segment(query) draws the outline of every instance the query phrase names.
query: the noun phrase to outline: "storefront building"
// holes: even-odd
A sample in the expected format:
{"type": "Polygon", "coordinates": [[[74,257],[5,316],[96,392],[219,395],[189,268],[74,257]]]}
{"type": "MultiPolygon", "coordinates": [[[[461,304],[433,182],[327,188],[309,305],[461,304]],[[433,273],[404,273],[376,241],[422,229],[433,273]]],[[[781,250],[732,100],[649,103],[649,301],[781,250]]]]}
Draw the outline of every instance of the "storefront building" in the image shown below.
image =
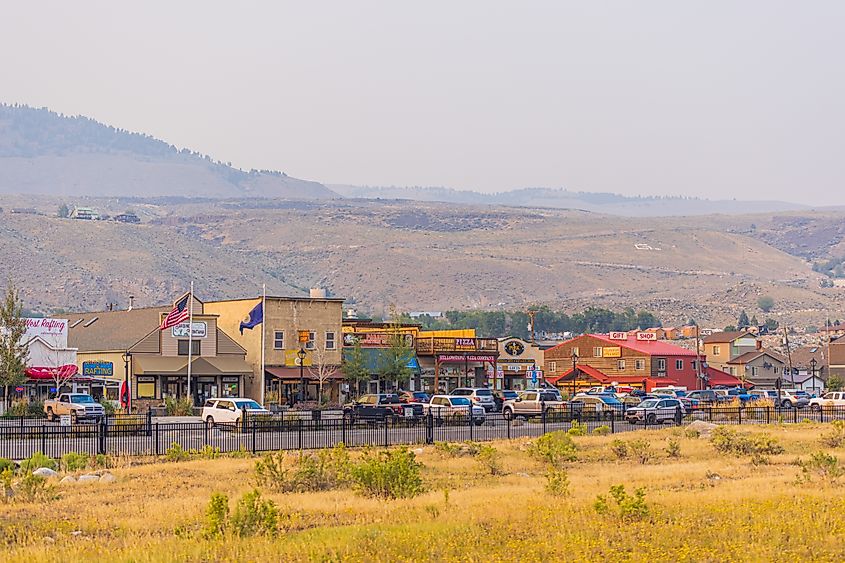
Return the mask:
{"type": "Polygon", "coordinates": [[[514,337],[506,337],[498,340],[498,358],[494,389],[500,389],[523,390],[537,385],[536,381],[541,384],[544,378],[543,367],[544,351],[537,345],[523,339],[514,337]]]}
{"type": "Polygon", "coordinates": [[[133,408],[143,411],[150,407],[160,407],[167,398],[180,399],[191,398],[196,406],[212,397],[243,396],[246,384],[253,376],[252,369],[244,360],[246,351],[217,326],[217,315],[206,313],[203,301],[193,297],[193,323],[184,322],[164,330],[158,328],[173,306],[73,314],[69,316],[69,342],[78,348],[77,363],[80,373],[102,381],[110,399],[128,379],[133,408]],[[188,370],[189,350],[191,359],[190,380],[188,370]]]}
{"type": "Polygon", "coordinates": [[[447,393],[458,387],[488,387],[493,388],[496,383],[497,363],[499,352],[498,339],[492,338],[430,336],[421,333],[416,342],[416,350],[421,368],[422,390],[431,393],[447,393]]]}
{"type": "Polygon", "coordinates": [[[249,318],[250,312],[262,303],[262,296],[241,299],[205,302],[205,312],[216,315],[219,326],[246,352],[245,358],[253,377],[247,380],[245,394],[267,406],[291,405],[297,402],[320,403],[338,403],[341,399],[343,378],[341,370],[342,306],[344,299],[323,297],[291,297],[265,296],[262,322],[251,328],[241,329],[241,324],[249,318]],[[263,332],[265,373],[261,374],[262,333],[263,332]],[[300,349],[304,358],[300,361],[300,349]],[[323,396],[319,397],[321,386],[323,396]]]}
{"type": "Polygon", "coordinates": [[[77,349],[68,346],[68,319],[46,318],[25,318],[26,331],[21,341],[26,344],[28,351],[25,370],[26,382],[10,389],[10,393],[13,399],[22,399],[43,401],[61,391],[74,391],[85,388],[88,381],[79,374],[76,366],[77,358],[77,349]]]}

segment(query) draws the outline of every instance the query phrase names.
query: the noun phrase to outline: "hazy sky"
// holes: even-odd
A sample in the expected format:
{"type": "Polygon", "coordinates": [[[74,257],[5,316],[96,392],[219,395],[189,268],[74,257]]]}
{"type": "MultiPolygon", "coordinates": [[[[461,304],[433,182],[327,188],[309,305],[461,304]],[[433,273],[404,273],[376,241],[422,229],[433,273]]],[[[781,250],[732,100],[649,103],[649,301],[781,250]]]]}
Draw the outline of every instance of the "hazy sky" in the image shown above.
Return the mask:
{"type": "Polygon", "coordinates": [[[5,3],[0,28],[0,97],[5,101],[47,107],[68,114],[83,114],[122,128],[146,132],[181,147],[186,146],[244,168],[270,168],[322,182],[379,185],[433,185],[487,191],[536,186],[637,194],[687,194],[713,198],[766,199],[845,204],[845,25],[845,2],[637,1],[493,1],[181,2],[43,2],[19,0],[5,3]]]}

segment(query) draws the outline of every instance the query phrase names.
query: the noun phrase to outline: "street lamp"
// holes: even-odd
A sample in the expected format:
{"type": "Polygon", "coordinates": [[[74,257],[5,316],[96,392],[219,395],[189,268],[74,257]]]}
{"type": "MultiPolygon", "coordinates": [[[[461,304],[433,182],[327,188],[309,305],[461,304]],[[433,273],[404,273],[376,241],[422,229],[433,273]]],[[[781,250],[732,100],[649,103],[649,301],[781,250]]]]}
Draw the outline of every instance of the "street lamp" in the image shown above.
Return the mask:
{"type": "Polygon", "coordinates": [[[297,350],[297,357],[299,361],[300,373],[300,402],[305,400],[304,372],[304,361],[306,357],[307,353],[302,346],[298,352],[297,350]]]}
{"type": "Polygon", "coordinates": [[[121,356],[124,362],[125,372],[125,378],[124,383],[126,396],[125,399],[126,412],[129,413],[131,408],[131,393],[129,383],[129,363],[131,359],[132,353],[128,350],[121,356]]]}
{"type": "Polygon", "coordinates": [[[572,363],[572,398],[574,399],[576,392],[577,363],[578,357],[577,353],[573,350],[571,355],[572,363]]]}
{"type": "Polygon", "coordinates": [[[815,391],[815,377],[817,362],[817,361],[814,357],[810,359],[811,373],[811,379],[813,388],[815,391]]]}

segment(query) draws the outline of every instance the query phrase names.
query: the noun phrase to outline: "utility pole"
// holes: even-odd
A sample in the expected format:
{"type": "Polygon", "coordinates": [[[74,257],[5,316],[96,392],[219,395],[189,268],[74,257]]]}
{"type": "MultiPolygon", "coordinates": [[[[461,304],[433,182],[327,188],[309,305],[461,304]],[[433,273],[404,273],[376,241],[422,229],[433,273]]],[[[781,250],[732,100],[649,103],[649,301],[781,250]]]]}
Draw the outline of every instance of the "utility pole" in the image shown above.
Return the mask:
{"type": "Polygon", "coordinates": [[[700,349],[700,330],[698,325],[696,323],[696,362],[698,383],[698,387],[702,389],[705,388],[703,379],[701,366],[702,360],[700,349]]]}
{"type": "Polygon", "coordinates": [[[783,326],[784,342],[786,348],[790,378],[792,382],[793,370],[793,366],[791,356],[791,352],[789,344],[788,333],[787,327],[783,326]]]}
{"type": "Polygon", "coordinates": [[[530,309],[526,312],[529,317],[530,335],[531,343],[535,345],[535,318],[537,311],[530,309]]]}

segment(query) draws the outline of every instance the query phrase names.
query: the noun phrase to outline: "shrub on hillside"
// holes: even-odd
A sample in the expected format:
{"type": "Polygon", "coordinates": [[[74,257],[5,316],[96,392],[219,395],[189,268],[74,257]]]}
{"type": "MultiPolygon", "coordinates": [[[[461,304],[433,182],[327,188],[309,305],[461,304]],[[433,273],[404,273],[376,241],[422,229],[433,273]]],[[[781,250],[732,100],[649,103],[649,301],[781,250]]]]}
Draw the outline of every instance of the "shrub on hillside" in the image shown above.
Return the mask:
{"type": "Polygon", "coordinates": [[[628,446],[631,456],[641,464],[647,464],[653,457],[653,453],[650,442],[644,439],[637,439],[629,442],[628,446]]]}
{"type": "Polygon", "coordinates": [[[577,448],[571,437],[565,431],[556,431],[544,435],[535,440],[531,445],[529,450],[532,456],[553,466],[558,466],[563,463],[577,460],[577,448]]]}
{"type": "Polygon", "coordinates": [[[414,453],[405,448],[401,448],[393,450],[374,452],[370,450],[365,452],[361,461],[353,465],[350,472],[356,490],[362,495],[389,499],[414,497],[423,491],[423,483],[421,475],[421,466],[416,460],[414,453]]]}
{"type": "Polygon", "coordinates": [[[831,430],[821,436],[821,443],[829,447],[834,448],[841,446],[845,441],[845,421],[841,420],[834,420],[830,425],[831,430]]]}
{"type": "Polygon", "coordinates": [[[736,455],[752,455],[756,454],[761,455],[778,454],[783,453],[784,449],[775,439],[765,434],[754,434],[740,433],[735,430],[724,426],[720,426],[713,431],[711,437],[711,442],[715,449],[722,453],[728,453],[736,455]]]}
{"type": "Polygon", "coordinates": [[[90,460],[88,455],[84,453],[68,452],[61,457],[60,466],[64,472],[69,472],[80,471],[84,469],[88,466],[90,460]]]}
{"type": "Polygon", "coordinates": [[[550,496],[562,497],[570,495],[568,472],[564,469],[552,467],[547,470],[546,477],[546,483],[545,490],[550,496]]]}
{"type": "Polygon", "coordinates": [[[810,460],[801,463],[804,474],[805,480],[809,481],[811,475],[819,476],[823,481],[833,484],[841,477],[845,474],[845,470],[840,463],[837,457],[820,451],[811,455],[810,460]]]}
{"type": "Polygon", "coordinates": [[[610,444],[610,448],[612,452],[616,455],[617,459],[627,459],[629,455],[629,449],[627,443],[619,439],[614,439],[610,444]]]}
{"type": "Polygon", "coordinates": [[[650,512],[645,500],[645,492],[643,488],[637,488],[632,496],[625,491],[624,485],[619,485],[611,486],[610,491],[610,496],[614,504],[612,505],[604,495],[598,495],[593,506],[595,511],[600,514],[610,514],[614,512],[623,522],[630,523],[644,520],[649,517],[650,512]]]}
{"type": "Polygon", "coordinates": [[[593,435],[604,436],[609,435],[611,432],[611,428],[606,425],[603,425],[596,427],[592,432],[593,435]]]}
{"type": "Polygon", "coordinates": [[[500,475],[502,472],[500,454],[496,448],[488,444],[480,445],[478,454],[475,456],[479,463],[492,475],[500,475]]]}
{"type": "Polygon", "coordinates": [[[580,423],[576,420],[572,420],[570,423],[570,427],[567,433],[570,436],[583,436],[587,435],[587,428],[586,424],[580,423]]]}
{"type": "Polygon", "coordinates": [[[272,500],[262,498],[260,492],[256,489],[242,496],[237,503],[234,513],[230,514],[228,497],[221,493],[213,493],[207,506],[203,526],[203,536],[207,539],[213,539],[221,537],[230,532],[240,538],[263,534],[271,534],[277,532],[280,512],[272,500]]]}
{"type": "Polygon", "coordinates": [[[255,474],[257,483],[282,492],[299,492],[329,490],[346,486],[350,480],[350,462],[348,452],[342,443],[333,448],[313,453],[292,453],[283,451],[267,454],[255,462],[255,474]]]}
{"type": "Polygon", "coordinates": [[[672,458],[676,459],[681,457],[680,443],[677,439],[673,438],[669,438],[666,445],[665,450],[668,456],[672,458]]]}
{"type": "Polygon", "coordinates": [[[33,453],[31,457],[20,462],[20,473],[25,475],[30,473],[39,468],[44,467],[55,470],[57,469],[57,464],[56,460],[46,455],[39,451],[33,453]]]}

